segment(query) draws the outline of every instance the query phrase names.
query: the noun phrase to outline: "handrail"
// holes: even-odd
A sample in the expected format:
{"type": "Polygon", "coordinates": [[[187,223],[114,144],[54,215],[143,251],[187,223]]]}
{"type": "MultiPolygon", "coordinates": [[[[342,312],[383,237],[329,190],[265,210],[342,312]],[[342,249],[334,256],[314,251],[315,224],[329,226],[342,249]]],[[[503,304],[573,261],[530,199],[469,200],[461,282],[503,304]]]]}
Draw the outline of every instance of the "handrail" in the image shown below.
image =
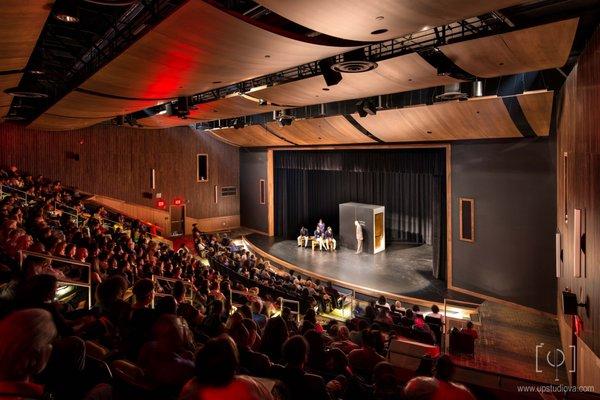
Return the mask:
{"type": "Polygon", "coordinates": [[[301,322],[300,321],[300,304],[299,302],[295,300],[285,299],[282,297],[280,299],[280,308],[283,312],[284,304],[284,303],[288,303],[295,304],[296,308],[296,311],[291,311],[291,314],[296,314],[297,323],[301,322]]]}
{"type": "MultiPolygon", "coordinates": [[[[170,278],[158,275],[153,274],[151,279],[155,283],[160,280],[161,280],[173,283],[181,281],[185,287],[188,287],[191,294],[190,296],[186,296],[187,292],[184,292],[184,299],[187,299],[193,302],[195,293],[193,284],[191,282],[180,279],[170,278]]],[[[160,297],[164,297],[168,295],[164,293],[155,293],[155,296],[160,297]]],[[[154,298],[152,301],[152,307],[154,307],[154,298]]]]}
{"type": "Polygon", "coordinates": [[[19,266],[22,271],[24,261],[26,256],[30,256],[59,262],[72,265],[83,268],[87,268],[87,282],[83,282],[66,279],[57,278],[57,281],[62,284],[86,288],[88,293],[88,309],[91,309],[92,305],[91,275],[91,264],[70,259],[26,250],[19,250],[19,266]]]}

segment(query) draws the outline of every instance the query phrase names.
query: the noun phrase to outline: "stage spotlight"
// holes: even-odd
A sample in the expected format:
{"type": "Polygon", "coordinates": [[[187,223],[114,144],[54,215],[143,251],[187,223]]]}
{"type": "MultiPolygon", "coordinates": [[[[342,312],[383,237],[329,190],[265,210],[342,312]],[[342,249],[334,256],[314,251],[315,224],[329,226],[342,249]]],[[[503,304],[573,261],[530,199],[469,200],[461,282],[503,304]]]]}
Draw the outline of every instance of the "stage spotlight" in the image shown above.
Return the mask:
{"type": "Polygon", "coordinates": [[[47,98],[48,94],[38,85],[26,79],[25,83],[20,84],[18,87],[9,88],[4,90],[5,93],[14,97],[29,98],[36,99],[43,98],[47,98]]]}
{"type": "Polygon", "coordinates": [[[79,23],[79,11],[77,3],[77,0],[61,0],[63,1],[58,1],[55,5],[54,17],[59,20],[66,23],[72,24],[79,23]]]}
{"type": "Polygon", "coordinates": [[[377,110],[376,107],[371,101],[367,100],[362,100],[357,103],[356,104],[356,110],[360,117],[363,118],[367,116],[368,115],[376,115],[377,110]]]}
{"type": "Polygon", "coordinates": [[[184,96],[180,96],[182,97],[178,97],[177,104],[177,113],[180,118],[185,119],[190,114],[189,109],[189,98],[184,96]]]}
{"type": "Polygon", "coordinates": [[[277,113],[276,112],[274,116],[277,122],[280,127],[289,126],[291,125],[295,118],[294,116],[288,114],[287,110],[282,110],[277,113]]]}
{"type": "Polygon", "coordinates": [[[233,125],[234,129],[240,129],[244,128],[245,125],[243,121],[239,119],[235,119],[233,125]]]}
{"type": "Polygon", "coordinates": [[[334,58],[328,58],[326,59],[320,60],[318,64],[322,74],[327,86],[331,86],[336,85],[342,80],[342,73],[332,70],[333,65],[335,60],[334,58]]]}
{"type": "Polygon", "coordinates": [[[343,61],[335,63],[331,67],[332,70],[337,72],[344,73],[361,73],[370,71],[377,68],[378,64],[375,62],[369,61],[365,52],[363,48],[355,50],[343,54],[343,61]]]}
{"type": "Polygon", "coordinates": [[[259,103],[258,101],[259,106],[267,106],[268,104],[268,102],[267,101],[263,99],[259,99],[259,103]]]}
{"type": "Polygon", "coordinates": [[[483,81],[479,80],[475,80],[472,84],[472,97],[482,97],[483,95],[483,81]]]}

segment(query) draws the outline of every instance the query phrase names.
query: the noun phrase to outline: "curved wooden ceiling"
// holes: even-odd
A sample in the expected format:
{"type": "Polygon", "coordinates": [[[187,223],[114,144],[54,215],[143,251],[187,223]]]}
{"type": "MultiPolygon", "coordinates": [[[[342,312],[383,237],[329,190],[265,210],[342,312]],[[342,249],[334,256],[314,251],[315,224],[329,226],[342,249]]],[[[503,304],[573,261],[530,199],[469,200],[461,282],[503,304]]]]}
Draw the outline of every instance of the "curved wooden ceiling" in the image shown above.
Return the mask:
{"type": "Polygon", "coordinates": [[[342,81],[336,85],[327,87],[322,76],[318,76],[282,84],[249,93],[253,97],[264,99],[277,104],[283,104],[293,106],[300,106],[366,97],[400,92],[443,85],[460,81],[446,76],[438,76],[436,69],[416,53],[412,53],[379,62],[377,68],[371,71],[363,73],[344,73],[342,81]]]}
{"type": "MultiPolygon", "coordinates": [[[[258,147],[308,145],[367,144],[376,144],[374,140],[362,131],[367,131],[383,142],[418,142],[523,137],[508,112],[502,98],[496,97],[490,97],[457,101],[380,111],[374,116],[360,117],[356,114],[351,117],[364,129],[359,129],[344,116],[338,116],[300,120],[294,121],[291,126],[280,127],[276,122],[270,122],[265,126],[259,125],[249,126],[239,129],[232,128],[213,130],[214,134],[226,141],[242,147],[258,147]]],[[[549,134],[553,96],[553,92],[533,92],[516,96],[528,122],[538,136],[545,136],[549,134]]]]}
{"type": "MultiPolygon", "coordinates": [[[[190,95],[292,67],[304,63],[341,53],[351,49],[347,47],[336,47],[310,44],[275,34],[245,22],[202,1],[194,0],[185,4],[173,14],[81,85],[82,89],[100,94],[128,98],[124,99],[115,98],[112,110],[105,108],[109,115],[115,116],[138,101],[164,102],[182,95],[190,95]]],[[[105,97],[93,96],[80,103],[80,107],[92,110],[100,104],[106,106],[105,97]]],[[[62,115],[70,106],[62,106],[62,99],[48,112],[62,115]]]]}
{"type": "Polygon", "coordinates": [[[485,78],[519,73],[558,67],[562,67],[567,61],[575,35],[579,19],[576,18],[557,22],[468,41],[443,46],[439,49],[457,65],[466,71],[476,76],[485,78]]]}
{"type": "Polygon", "coordinates": [[[81,118],[56,115],[46,113],[35,120],[34,124],[29,125],[29,128],[50,131],[64,131],[85,128],[97,124],[106,120],[106,118],[81,118]]]}
{"type": "Polygon", "coordinates": [[[182,119],[175,116],[158,115],[137,120],[141,125],[150,127],[168,127],[186,125],[196,122],[231,118],[279,110],[282,108],[268,105],[260,106],[257,100],[245,95],[233,95],[215,101],[194,105],[195,109],[191,110],[187,119],[182,119]]]}
{"type": "Polygon", "coordinates": [[[26,67],[27,63],[50,11],[47,0],[3,0],[0,9],[0,72],[16,71],[9,75],[0,75],[0,116],[5,116],[13,99],[4,93],[6,89],[17,86],[22,76],[21,70],[26,67]]]}
{"type": "Polygon", "coordinates": [[[218,138],[230,144],[242,147],[259,147],[282,146],[291,145],[291,143],[287,142],[271,132],[263,125],[251,125],[241,129],[227,128],[210,130],[210,132],[218,138]]]}
{"type": "Polygon", "coordinates": [[[376,41],[397,38],[420,30],[424,27],[430,28],[465,18],[477,16],[487,12],[504,8],[524,2],[523,0],[496,0],[476,1],[454,0],[381,0],[376,1],[351,0],[256,0],[259,4],[292,21],[318,32],[345,39],[364,41],[376,41]],[[387,29],[385,33],[377,34],[371,33],[380,29],[387,29]]]}
{"type": "Polygon", "coordinates": [[[343,116],[331,116],[333,117],[296,120],[289,126],[280,127],[277,122],[271,122],[267,123],[267,128],[281,137],[294,144],[301,145],[335,144],[339,143],[356,144],[375,143],[375,141],[361,132],[355,127],[343,116]]]}
{"type": "Polygon", "coordinates": [[[539,93],[529,93],[517,96],[517,99],[522,109],[525,116],[536,135],[541,136],[546,136],[549,134],[552,111],[553,96],[553,92],[548,91],[544,91],[539,93]]]}

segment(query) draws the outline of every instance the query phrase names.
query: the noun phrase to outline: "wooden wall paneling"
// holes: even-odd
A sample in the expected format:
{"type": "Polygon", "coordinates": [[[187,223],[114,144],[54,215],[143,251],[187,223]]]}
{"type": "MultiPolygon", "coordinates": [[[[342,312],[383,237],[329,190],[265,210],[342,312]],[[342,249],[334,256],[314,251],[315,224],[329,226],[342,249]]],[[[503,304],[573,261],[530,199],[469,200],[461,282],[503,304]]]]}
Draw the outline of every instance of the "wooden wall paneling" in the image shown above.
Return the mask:
{"type": "Polygon", "coordinates": [[[365,41],[385,40],[395,38],[418,31],[425,27],[429,28],[518,4],[522,0],[491,0],[484,2],[468,2],[457,0],[440,0],[433,2],[425,0],[401,1],[389,0],[368,2],[357,0],[332,0],[325,2],[318,0],[257,0],[258,3],[284,17],[318,32],[341,38],[365,41]],[[371,33],[380,29],[387,30],[379,34],[371,33]]]}
{"type": "Polygon", "coordinates": [[[465,101],[457,101],[440,103],[429,106],[422,106],[380,111],[374,116],[368,116],[364,118],[356,117],[357,121],[366,129],[385,142],[448,140],[514,137],[521,137],[520,133],[512,121],[501,98],[484,98],[465,101]]]}
{"type": "Polygon", "coordinates": [[[327,87],[322,76],[313,77],[277,85],[250,93],[254,97],[265,99],[273,103],[297,106],[317,104],[400,92],[454,83],[460,81],[447,76],[437,76],[437,70],[416,53],[411,53],[378,62],[378,67],[371,71],[359,74],[345,73],[341,82],[336,85],[327,87]]]}
{"type": "MultiPolygon", "coordinates": [[[[600,105],[600,31],[596,30],[579,58],[578,63],[568,77],[561,91],[557,130],[557,156],[561,157],[567,152],[567,164],[558,163],[557,170],[557,225],[563,236],[563,242],[569,245],[563,246],[563,264],[565,272],[558,282],[559,292],[556,299],[560,305],[561,289],[568,288],[577,295],[580,301],[589,300],[589,313],[580,307],[579,312],[583,328],[578,341],[578,363],[577,384],[584,385],[595,384],[597,391],[600,386],[597,374],[599,365],[600,347],[600,270],[600,227],[597,222],[600,218],[600,149],[598,145],[600,134],[600,115],[597,111],[600,105]],[[573,211],[576,207],[586,211],[586,275],[579,278],[573,277],[574,256],[572,247],[574,226],[573,211]],[[568,220],[564,219],[564,209],[568,209],[568,220]]],[[[559,308],[559,318],[569,318],[563,314],[559,308]]]]}
{"type": "Polygon", "coordinates": [[[47,0],[3,0],[0,9],[0,71],[18,70],[24,68],[27,63],[50,11],[47,0]]]}
{"type": "Polygon", "coordinates": [[[492,36],[441,46],[440,50],[457,65],[466,71],[476,76],[486,78],[558,67],[562,67],[566,62],[570,52],[578,23],[578,18],[566,20],[492,36]]]}
{"type": "Polygon", "coordinates": [[[546,91],[535,95],[530,95],[533,93],[518,95],[517,99],[527,120],[537,136],[549,136],[554,91],[546,91]]]}
{"type": "Polygon", "coordinates": [[[228,142],[234,143],[236,145],[242,147],[259,147],[282,146],[290,145],[290,143],[283,140],[268,131],[264,125],[250,125],[240,129],[230,128],[216,129],[210,130],[213,134],[228,142]]]}
{"type": "Polygon", "coordinates": [[[144,130],[106,125],[98,125],[91,128],[64,132],[53,132],[25,129],[18,125],[3,123],[0,127],[0,165],[15,164],[21,168],[34,174],[41,173],[53,179],[62,179],[64,184],[76,186],[85,191],[148,207],[155,207],[155,199],[145,199],[143,192],[161,193],[168,205],[176,197],[183,197],[187,202],[187,216],[200,219],[226,216],[239,215],[239,196],[221,198],[218,204],[214,204],[212,185],[227,186],[239,186],[239,149],[225,144],[205,132],[183,127],[161,130],[144,130]],[[196,182],[196,153],[209,153],[210,185],[196,182]],[[156,191],[150,188],[150,172],[153,167],[156,171],[156,191]],[[70,153],[79,155],[79,162],[66,156],[70,153]]]}
{"type": "Polygon", "coordinates": [[[272,131],[292,142],[301,145],[338,144],[361,143],[374,143],[374,140],[365,135],[353,126],[342,116],[333,116],[335,117],[317,118],[296,120],[289,126],[280,127],[276,122],[271,122],[267,123],[267,128],[272,131]]]}
{"type": "Polygon", "coordinates": [[[593,387],[596,393],[600,393],[600,359],[590,348],[584,341],[577,337],[577,362],[576,366],[577,380],[577,385],[584,386],[593,387]]]}

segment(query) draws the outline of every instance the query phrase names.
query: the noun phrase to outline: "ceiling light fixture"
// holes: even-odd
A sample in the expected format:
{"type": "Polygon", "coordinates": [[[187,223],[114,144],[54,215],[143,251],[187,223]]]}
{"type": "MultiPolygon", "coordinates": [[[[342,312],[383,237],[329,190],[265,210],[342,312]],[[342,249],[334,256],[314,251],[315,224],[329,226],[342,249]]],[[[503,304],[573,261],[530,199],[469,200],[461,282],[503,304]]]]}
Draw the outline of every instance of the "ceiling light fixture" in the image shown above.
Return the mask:
{"type": "Polygon", "coordinates": [[[369,100],[367,98],[356,103],[356,110],[360,117],[363,118],[367,116],[368,115],[376,115],[377,109],[375,105],[369,100]]]}
{"type": "Polygon", "coordinates": [[[63,0],[56,2],[54,7],[55,9],[54,16],[56,19],[66,23],[73,24],[79,23],[79,8],[76,0],[63,0]]]}

